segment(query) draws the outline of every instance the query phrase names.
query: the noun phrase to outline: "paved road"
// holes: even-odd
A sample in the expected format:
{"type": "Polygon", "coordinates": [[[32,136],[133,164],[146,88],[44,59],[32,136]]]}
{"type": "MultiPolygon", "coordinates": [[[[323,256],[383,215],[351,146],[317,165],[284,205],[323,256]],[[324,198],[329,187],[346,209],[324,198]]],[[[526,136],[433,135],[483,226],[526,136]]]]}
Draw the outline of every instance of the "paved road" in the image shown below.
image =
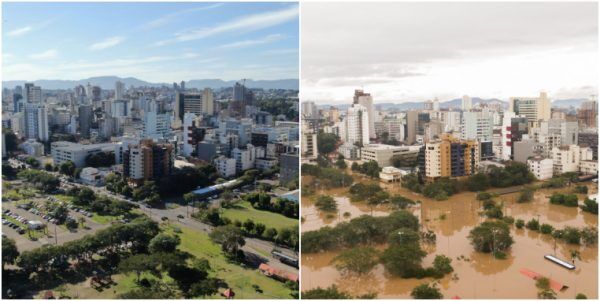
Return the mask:
{"type": "MultiPolygon", "coordinates": [[[[191,216],[191,207],[181,206],[177,206],[173,208],[167,209],[148,208],[140,205],[142,211],[156,221],[160,223],[163,217],[167,217],[172,222],[177,222],[194,230],[209,233],[212,231],[212,226],[201,222],[188,216],[188,212],[191,216]],[[178,215],[185,216],[179,220],[178,215]]],[[[280,247],[271,242],[254,238],[246,238],[246,245],[242,248],[246,253],[251,253],[261,258],[269,265],[288,272],[297,274],[299,269],[282,263],[277,259],[271,256],[271,252],[276,246],[279,251],[291,256],[297,257],[294,251],[289,249],[280,247]]],[[[68,185],[85,186],[95,191],[95,193],[106,195],[110,197],[125,201],[139,205],[138,203],[128,200],[121,196],[108,191],[103,187],[93,187],[76,183],[68,183],[68,185]]]]}

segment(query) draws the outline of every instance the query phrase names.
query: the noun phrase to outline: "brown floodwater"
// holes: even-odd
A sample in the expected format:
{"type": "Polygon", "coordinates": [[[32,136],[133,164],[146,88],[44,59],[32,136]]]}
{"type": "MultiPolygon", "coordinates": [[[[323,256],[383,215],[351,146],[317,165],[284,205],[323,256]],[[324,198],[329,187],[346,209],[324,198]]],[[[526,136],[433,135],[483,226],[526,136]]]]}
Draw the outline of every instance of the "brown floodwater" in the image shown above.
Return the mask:
{"type": "MultiPolygon", "coordinates": [[[[483,298],[537,298],[536,282],[518,272],[522,268],[527,268],[569,286],[569,288],[557,293],[558,298],[573,299],[577,293],[584,293],[589,298],[598,298],[597,286],[598,280],[597,246],[576,246],[554,241],[549,235],[544,235],[524,229],[520,230],[510,227],[514,242],[505,259],[496,259],[489,254],[475,252],[467,237],[471,229],[485,219],[481,214],[480,202],[475,199],[476,193],[466,192],[454,195],[445,201],[436,201],[402,188],[397,184],[381,184],[388,192],[405,196],[420,203],[410,209],[421,221],[424,228],[434,231],[438,237],[435,245],[423,244],[423,248],[428,254],[423,261],[423,267],[431,266],[436,255],[445,255],[451,258],[454,272],[437,281],[445,298],[457,297],[470,299],[483,298]],[[571,271],[545,260],[543,255],[552,254],[570,262],[570,250],[580,250],[581,260],[575,260],[576,269],[571,271]]],[[[375,292],[379,298],[410,298],[410,292],[417,285],[434,281],[434,279],[404,279],[387,274],[382,265],[378,265],[370,274],[363,276],[343,276],[329,263],[339,252],[302,254],[302,290],[328,286],[335,284],[342,290],[355,295],[375,292]]],[[[548,197],[555,192],[569,192],[571,188],[560,189],[542,189],[535,192],[534,202],[522,204],[516,203],[517,193],[503,195],[497,198],[497,202],[503,202],[505,214],[527,221],[535,217],[558,228],[569,225],[575,227],[598,226],[597,216],[584,212],[579,209],[549,204],[548,197]]],[[[319,190],[314,195],[325,194],[333,196],[338,203],[340,217],[328,218],[314,207],[312,197],[302,198],[302,231],[314,230],[324,226],[332,226],[342,220],[349,220],[342,216],[343,212],[351,212],[351,219],[363,214],[371,214],[371,208],[365,205],[349,202],[347,188],[319,190]]],[[[390,212],[390,208],[382,207],[374,210],[373,215],[384,215],[390,212]]],[[[589,182],[590,194],[597,193],[596,186],[589,182]]],[[[365,182],[372,181],[358,176],[357,181],[365,182]]]]}

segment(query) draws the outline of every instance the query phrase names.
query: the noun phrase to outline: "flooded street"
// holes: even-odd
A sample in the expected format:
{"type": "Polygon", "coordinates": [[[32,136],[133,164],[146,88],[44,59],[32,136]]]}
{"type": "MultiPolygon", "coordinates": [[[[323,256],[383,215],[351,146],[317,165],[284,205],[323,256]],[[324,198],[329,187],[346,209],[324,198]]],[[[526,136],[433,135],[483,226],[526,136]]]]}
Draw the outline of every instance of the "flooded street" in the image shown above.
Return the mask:
{"type": "MultiPolygon", "coordinates": [[[[577,293],[583,293],[589,298],[597,298],[598,269],[597,264],[597,246],[584,247],[558,242],[554,251],[555,242],[550,235],[544,235],[524,229],[520,230],[512,226],[511,233],[515,242],[504,260],[496,259],[491,255],[475,252],[467,237],[471,229],[485,219],[480,213],[480,202],[475,199],[476,193],[466,192],[454,195],[445,201],[435,201],[402,188],[397,184],[380,184],[391,194],[399,194],[421,203],[409,209],[421,220],[423,227],[436,232],[437,240],[434,245],[422,244],[422,248],[429,254],[423,261],[423,267],[431,266],[436,255],[445,255],[451,258],[454,272],[439,280],[439,287],[446,298],[538,298],[535,281],[521,274],[518,270],[526,268],[569,286],[569,288],[557,293],[557,297],[573,299],[577,293]],[[545,260],[544,255],[553,254],[566,261],[571,261],[570,250],[580,250],[581,260],[575,260],[576,269],[571,271],[545,260]]],[[[302,254],[302,290],[328,286],[335,284],[342,290],[354,295],[376,292],[379,298],[410,298],[410,292],[417,284],[431,282],[432,278],[420,279],[404,279],[386,274],[382,265],[378,265],[369,275],[359,277],[342,277],[330,263],[337,252],[302,254]]],[[[516,203],[517,193],[503,195],[496,198],[496,202],[504,202],[504,214],[527,221],[539,217],[541,223],[549,223],[556,228],[569,227],[597,226],[597,216],[584,212],[579,209],[549,204],[547,197],[556,192],[570,192],[571,188],[559,189],[541,189],[536,191],[533,202],[522,204],[516,203]]],[[[341,215],[345,212],[351,212],[351,219],[363,214],[371,214],[371,209],[366,205],[349,202],[346,188],[316,192],[333,196],[338,203],[339,217],[328,219],[315,208],[310,197],[302,200],[302,215],[305,220],[302,225],[302,232],[314,230],[327,225],[332,226],[344,219],[341,215]]],[[[373,209],[373,216],[387,215],[391,209],[383,207],[373,209]]],[[[590,194],[596,193],[595,185],[589,182],[590,194]]],[[[585,197],[578,194],[580,201],[585,197]]]]}

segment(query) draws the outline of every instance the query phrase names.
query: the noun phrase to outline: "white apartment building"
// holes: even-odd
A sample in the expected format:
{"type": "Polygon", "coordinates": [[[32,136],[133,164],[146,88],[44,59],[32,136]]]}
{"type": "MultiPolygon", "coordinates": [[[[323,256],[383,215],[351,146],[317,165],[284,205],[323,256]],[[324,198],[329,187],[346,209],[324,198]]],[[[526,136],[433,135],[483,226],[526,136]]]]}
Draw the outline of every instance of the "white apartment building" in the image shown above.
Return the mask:
{"type": "Polygon", "coordinates": [[[364,146],[361,150],[361,159],[365,162],[372,161],[376,161],[380,167],[386,167],[392,165],[391,158],[394,156],[398,156],[405,157],[409,159],[416,159],[420,150],[420,146],[395,146],[383,144],[369,144],[364,146]]]}
{"type": "Polygon", "coordinates": [[[441,172],[442,168],[441,157],[441,143],[432,143],[426,145],[425,150],[425,162],[426,160],[425,169],[425,176],[429,178],[437,178],[442,176],[441,172]]]}
{"type": "Polygon", "coordinates": [[[580,149],[578,145],[565,145],[560,147],[556,147],[552,149],[552,157],[554,166],[553,170],[555,175],[559,175],[568,172],[576,172],[579,170],[580,160],[580,149]]]}
{"type": "Polygon", "coordinates": [[[267,170],[271,169],[277,165],[278,161],[274,158],[256,158],[255,163],[255,168],[259,169],[260,170],[267,170]]]}
{"type": "Polygon", "coordinates": [[[360,148],[357,147],[357,146],[350,143],[345,143],[338,148],[338,152],[343,155],[345,159],[352,160],[357,160],[361,157],[361,153],[360,148]]]}
{"type": "Polygon", "coordinates": [[[501,146],[501,153],[500,160],[510,160],[512,153],[512,141],[511,126],[511,122],[512,118],[516,117],[516,113],[509,111],[505,111],[502,121],[501,132],[501,140],[500,138],[501,146]]]}
{"type": "Polygon", "coordinates": [[[228,158],[224,156],[220,156],[214,159],[214,161],[215,167],[220,177],[227,178],[234,176],[235,176],[236,172],[236,159],[230,158],[228,158]]]}
{"type": "Polygon", "coordinates": [[[194,146],[192,145],[191,136],[194,123],[196,116],[194,113],[185,113],[184,115],[183,126],[183,143],[182,154],[185,156],[190,156],[194,150],[194,146]]]}
{"type": "Polygon", "coordinates": [[[370,134],[369,123],[370,125],[368,109],[363,106],[355,104],[347,110],[347,114],[345,119],[346,125],[346,139],[343,140],[352,144],[359,143],[363,145],[369,144],[370,134]]]}
{"type": "Polygon", "coordinates": [[[478,112],[463,112],[461,127],[461,139],[466,140],[477,140],[481,142],[485,142],[492,141],[493,121],[492,114],[486,108],[482,111],[478,112]]]}
{"type": "Polygon", "coordinates": [[[527,160],[527,164],[530,172],[539,180],[544,180],[549,179],[553,177],[553,161],[552,159],[540,157],[539,156],[527,160]]]}
{"type": "Polygon", "coordinates": [[[376,138],[375,129],[375,110],[373,104],[373,99],[371,95],[362,91],[364,90],[355,90],[354,103],[360,105],[366,109],[368,114],[368,131],[370,138],[376,138]]]}
{"type": "Polygon", "coordinates": [[[170,126],[171,122],[170,115],[167,113],[160,114],[155,111],[144,112],[143,127],[143,137],[148,138],[157,139],[168,138],[170,131],[170,126]]]}
{"type": "Polygon", "coordinates": [[[529,127],[532,128],[536,127],[539,121],[549,120],[551,117],[551,104],[546,92],[541,92],[539,97],[514,97],[510,98],[509,105],[509,111],[513,112],[517,115],[520,115],[528,118],[529,127]]]}
{"type": "Polygon", "coordinates": [[[46,108],[44,105],[37,103],[27,103],[25,106],[25,117],[24,115],[25,123],[24,121],[25,129],[25,137],[32,139],[38,139],[42,141],[46,141],[49,139],[48,122],[48,116],[46,108]]]}
{"type": "Polygon", "coordinates": [[[256,155],[255,147],[251,144],[247,144],[245,149],[240,148],[236,148],[232,150],[231,155],[236,161],[236,171],[239,172],[247,170],[253,168],[255,163],[256,155]]]}

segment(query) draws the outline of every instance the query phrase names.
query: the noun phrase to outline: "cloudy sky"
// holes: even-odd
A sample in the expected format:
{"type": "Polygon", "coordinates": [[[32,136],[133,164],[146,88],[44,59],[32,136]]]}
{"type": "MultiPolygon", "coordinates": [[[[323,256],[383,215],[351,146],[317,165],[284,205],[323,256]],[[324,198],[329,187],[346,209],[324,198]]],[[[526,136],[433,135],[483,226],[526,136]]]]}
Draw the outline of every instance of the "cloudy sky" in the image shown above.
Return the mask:
{"type": "Polygon", "coordinates": [[[598,11],[596,3],[431,3],[313,3],[302,3],[301,96],[303,100],[312,100],[322,103],[349,103],[355,88],[363,88],[374,96],[375,102],[391,102],[420,101],[436,97],[442,100],[457,98],[465,94],[478,97],[507,99],[512,96],[535,96],[541,91],[547,91],[552,98],[588,97],[597,93],[598,73],[598,11]]]}
{"type": "Polygon", "coordinates": [[[244,78],[265,79],[298,78],[299,9],[296,3],[58,3],[5,3],[3,7],[2,45],[3,80],[82,79],[93,76],[113,75],[124,77],[130,76],[153,82],[171,82],[190,79],[217,78],[228,80],[244,78]]]}

